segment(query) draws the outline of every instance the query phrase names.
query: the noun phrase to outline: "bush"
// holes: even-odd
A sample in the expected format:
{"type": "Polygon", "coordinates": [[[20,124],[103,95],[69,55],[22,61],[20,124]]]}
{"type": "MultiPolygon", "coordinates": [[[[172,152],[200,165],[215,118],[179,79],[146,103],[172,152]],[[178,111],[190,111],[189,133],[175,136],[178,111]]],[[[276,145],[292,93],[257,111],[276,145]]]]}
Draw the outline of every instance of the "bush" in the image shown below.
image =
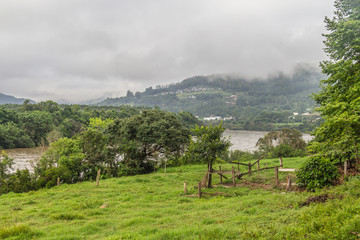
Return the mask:
{"type": "Polygon", "coordinates": [[[306,153],[304,150],[300,149],[293,149],[290,145],[286,144],[280,144],[272,148],[269,154],[270,154],[270,158],[287,157],[302,157],[306,155],[306,153]]]}
{"type": "Polygon", "coordinates": [[[326,186],[332,185],[339,175],[336,167],[327,159],[321,156],[312,156],[314,157],[309,157],[306,161],[296,173],[297,179],[298,177],[297,184],[301,187],[306,187],[306,189],[310,191],[314,191],[319,188],[322,188],[326,186]]]}
{"type": "Polygon", "coordinates": [[[8,188],[9,186],[9,191],[12,191],[16,193],[27,192],[28,192],[32,190],[36,190],[35,182],[32,175],[27,168],[23,170],[17,170],[16,173],[12,174],[10,177],[7,182],[8,188]]]}

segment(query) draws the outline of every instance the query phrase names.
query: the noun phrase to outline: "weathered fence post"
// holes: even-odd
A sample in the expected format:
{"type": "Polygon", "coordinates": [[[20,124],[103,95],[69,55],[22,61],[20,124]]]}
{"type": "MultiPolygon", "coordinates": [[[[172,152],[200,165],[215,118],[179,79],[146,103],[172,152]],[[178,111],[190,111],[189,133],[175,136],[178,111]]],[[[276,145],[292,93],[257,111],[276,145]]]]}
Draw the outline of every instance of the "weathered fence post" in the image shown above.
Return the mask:
{"type": "Polygon", "coordinates": [[[278,169],[277,165],[276,167],[275,165],[275,185],[278,186],[279,182],[278,169]]]}
{"type": "Polygon", "coordinates": [[[265,163],[265,167],[267,172],[268,172],[268,168],[267,170],[268,165],[269,164],[265,163]]]}
{"type": "Polygon", "coordinates": [[[219,177],[220,175],[220,183],[222,183],[222,177],[221,166],[219,166],[220,173],[219,177]]]}
{"type": "Polygon", "coordinates": [[[208,186],[206,187],[211,188],[212,182],[212,161],[208,166],[208,186]]]}
{"type": "Polygon", "coordinates": [[[60,186],[60,178],[58,176],[57,181],[57,186],[60,186]]]}
{"type": "Polygon", "coordinates": [[[287,183],[286,192],[290,189],[292,184],[291,177],[289,176],[287,176],[287,183]]]}
{"type": "Polygon", "coordinates": [[[348,161],[344,161],[344,176],[348,175],[347,174],[348,162],[348,161]]]}
{"type": "Polygon", "coordinates": [[[251,176],[251,167],[252,169],[251,163],[248,164],[249,172],[249,176],[251,176]]]}
{"type": "Polygon", "coordinates": [[[201,182],[199,182],[198,187],[198,198],[201,198],[202,194],[201,189],[201,182]]]}
{"type": "Polygon", "coordinates": [[[184,194],[186,195],[188,191],[187,190],[187,184],[188,183],[184,182],[184,194]]]}
{"type": "Polygon", "coordinates": [[[233,187],[236,187],[235,175],[235,171],[233,166],[232,168],[232,177],[233,183],[233,187]]]}
{"type": "Polygon", "coordinates": [[[283,168],[283,161],[281,157],[279,157],[279,159],[280,167],[283,168]]]}
{"type": "Polygon", "coordinates": [[[240,164],[237,164],[238,171],[238,175],[240,172],[239,168],[240,164]]]}
{"type": "Polygon", "coordinates": [[[260,163],[260,159],[257,163],[257,167],[259,168],[257,170],[259,173],[260,169],[260,165],[259,161],[260,163]]]}
{"type": "Polygon", "coordinates": [[[101,170],[99,169],[97,173],[96,182],[96,186],[99,186],[100,174],[101,170]]]}

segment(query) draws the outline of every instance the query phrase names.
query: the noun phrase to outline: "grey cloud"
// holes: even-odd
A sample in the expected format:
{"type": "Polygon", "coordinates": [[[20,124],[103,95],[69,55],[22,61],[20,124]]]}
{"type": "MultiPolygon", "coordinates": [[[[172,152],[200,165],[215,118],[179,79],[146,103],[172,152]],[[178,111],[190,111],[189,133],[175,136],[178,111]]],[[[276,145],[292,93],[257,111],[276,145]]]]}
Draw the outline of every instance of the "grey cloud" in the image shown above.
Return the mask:
{"type": "Polygon", "coordinates": [[[263,76],[274,71],[289,71],[299,62],[309,62],[315,64],[326,57],[322,50],[322,34],[325,30],[323,22],[324,16],[333,14],[332,1],[326,0],[275,0],[271,1],[265,0],[184,0],[180,1],[170,0],[74,0],[70,1],[56,0],[52,1],[40,0],[1,0],[0,5],[0,92],[21,97],[31,97],[37,100],[52,99],[67,99],[71,101],[79,101],[104,95],[119,96],[124,95],[128,89],[135,91],[142,90],[152,85],[176,82],[194,75],[204,75],[220,73],[233,73],[249,76],[263,76]]]}

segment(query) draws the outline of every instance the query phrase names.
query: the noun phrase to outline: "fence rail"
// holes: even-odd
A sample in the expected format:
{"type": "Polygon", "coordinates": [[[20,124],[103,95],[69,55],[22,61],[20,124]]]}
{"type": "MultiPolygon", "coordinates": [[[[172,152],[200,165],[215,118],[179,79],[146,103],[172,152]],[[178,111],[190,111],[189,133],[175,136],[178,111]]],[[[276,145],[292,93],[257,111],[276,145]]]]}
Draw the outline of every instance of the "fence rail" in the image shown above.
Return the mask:
{"type": "MultiPolygon", "coordinates": [[[[212,169],[208,171],[204,178],[201,182],[202,187],[207,187],[205,186],[211,187],[211,182],[209,182],[208,176],[214,173],[214,174],[218,174],[220,177],[220,183],[222,183],[223,179],[223,178],[228,179],[230,179],[224,174],[231,174],[232,176],[233,185],[235,188],[236,184],[236,180],[240,180],[243,176],[247,175],[251,176],[252,172],[256,171],[257,172],[263,171],[264,170],[275,169],[275,185],[279,185],[278,171],[279,172],[294,172],[297,170],[295,169],[284,169],[283,166],[283,161],[281,157],[279,159],[279,166],[267,167],[266,163],[264,168],[260,168],[260,161],[267,155],[264,155],[252,163],[251,162],[247,163],[233,162],[230,163],[238,165],[237,169],[237,173],[234,167],[232,167],[232,171],[225,170],[220,166],[219,165],[219,170],[216,170],[212,169]],[[240,172],[240,168],[239,168],[240,165],[248,167],[248,171],[244,172],[240,172]],[[256,165],[257,163],[257,169],[252,171],[252,167],[256,165]]],[[[290,183],[291,185],[291,180],[290,183]]]]}

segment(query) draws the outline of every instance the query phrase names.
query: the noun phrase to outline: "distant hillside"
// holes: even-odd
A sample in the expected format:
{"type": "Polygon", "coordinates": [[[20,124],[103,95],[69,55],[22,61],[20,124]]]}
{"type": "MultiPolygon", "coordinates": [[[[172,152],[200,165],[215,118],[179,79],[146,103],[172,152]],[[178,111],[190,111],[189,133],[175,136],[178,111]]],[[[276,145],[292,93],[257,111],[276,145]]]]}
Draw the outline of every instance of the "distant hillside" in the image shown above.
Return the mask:
{"type": "Polygon", "coordinates": [[[201,118],[212,119],[211,116],[216,116],[234,123],[241,129],[272,130],[276,124],[284,123],[297,122],[291,116],[298,112],[304,122],[303,114],[312,110],[315,104],[309,95],[319,90],[319,80],[325,77],[317,71],[301,68],[291,75],[286,75],[281,73],[274,75],[262,80],[258,79],[248,79],[223,75],[201,76],[197,76],[186,79],[179,83],[163,86],[149,87],[143,92],[137,92],[134,94],[129,91],[126,96],[118,98],[109,98],[96,105],[129,105],[136,106],[140,105],[149,106],[158,106],[163,109],[175,112],[184,111],[188,111],[201,118]],[[272,126],[260,126],[259,122],[264,123],[273,123],[272,126]]]}
{"type": "MultiPolygon", "coordinates": [[[[21,98],[17,98],[13,96],[7,95],[0,93],[0,104],[21,104],[27,99],[21,98]]],[[[30,100],[30,102],[35,103],[34,101],[30,100]]]]}

